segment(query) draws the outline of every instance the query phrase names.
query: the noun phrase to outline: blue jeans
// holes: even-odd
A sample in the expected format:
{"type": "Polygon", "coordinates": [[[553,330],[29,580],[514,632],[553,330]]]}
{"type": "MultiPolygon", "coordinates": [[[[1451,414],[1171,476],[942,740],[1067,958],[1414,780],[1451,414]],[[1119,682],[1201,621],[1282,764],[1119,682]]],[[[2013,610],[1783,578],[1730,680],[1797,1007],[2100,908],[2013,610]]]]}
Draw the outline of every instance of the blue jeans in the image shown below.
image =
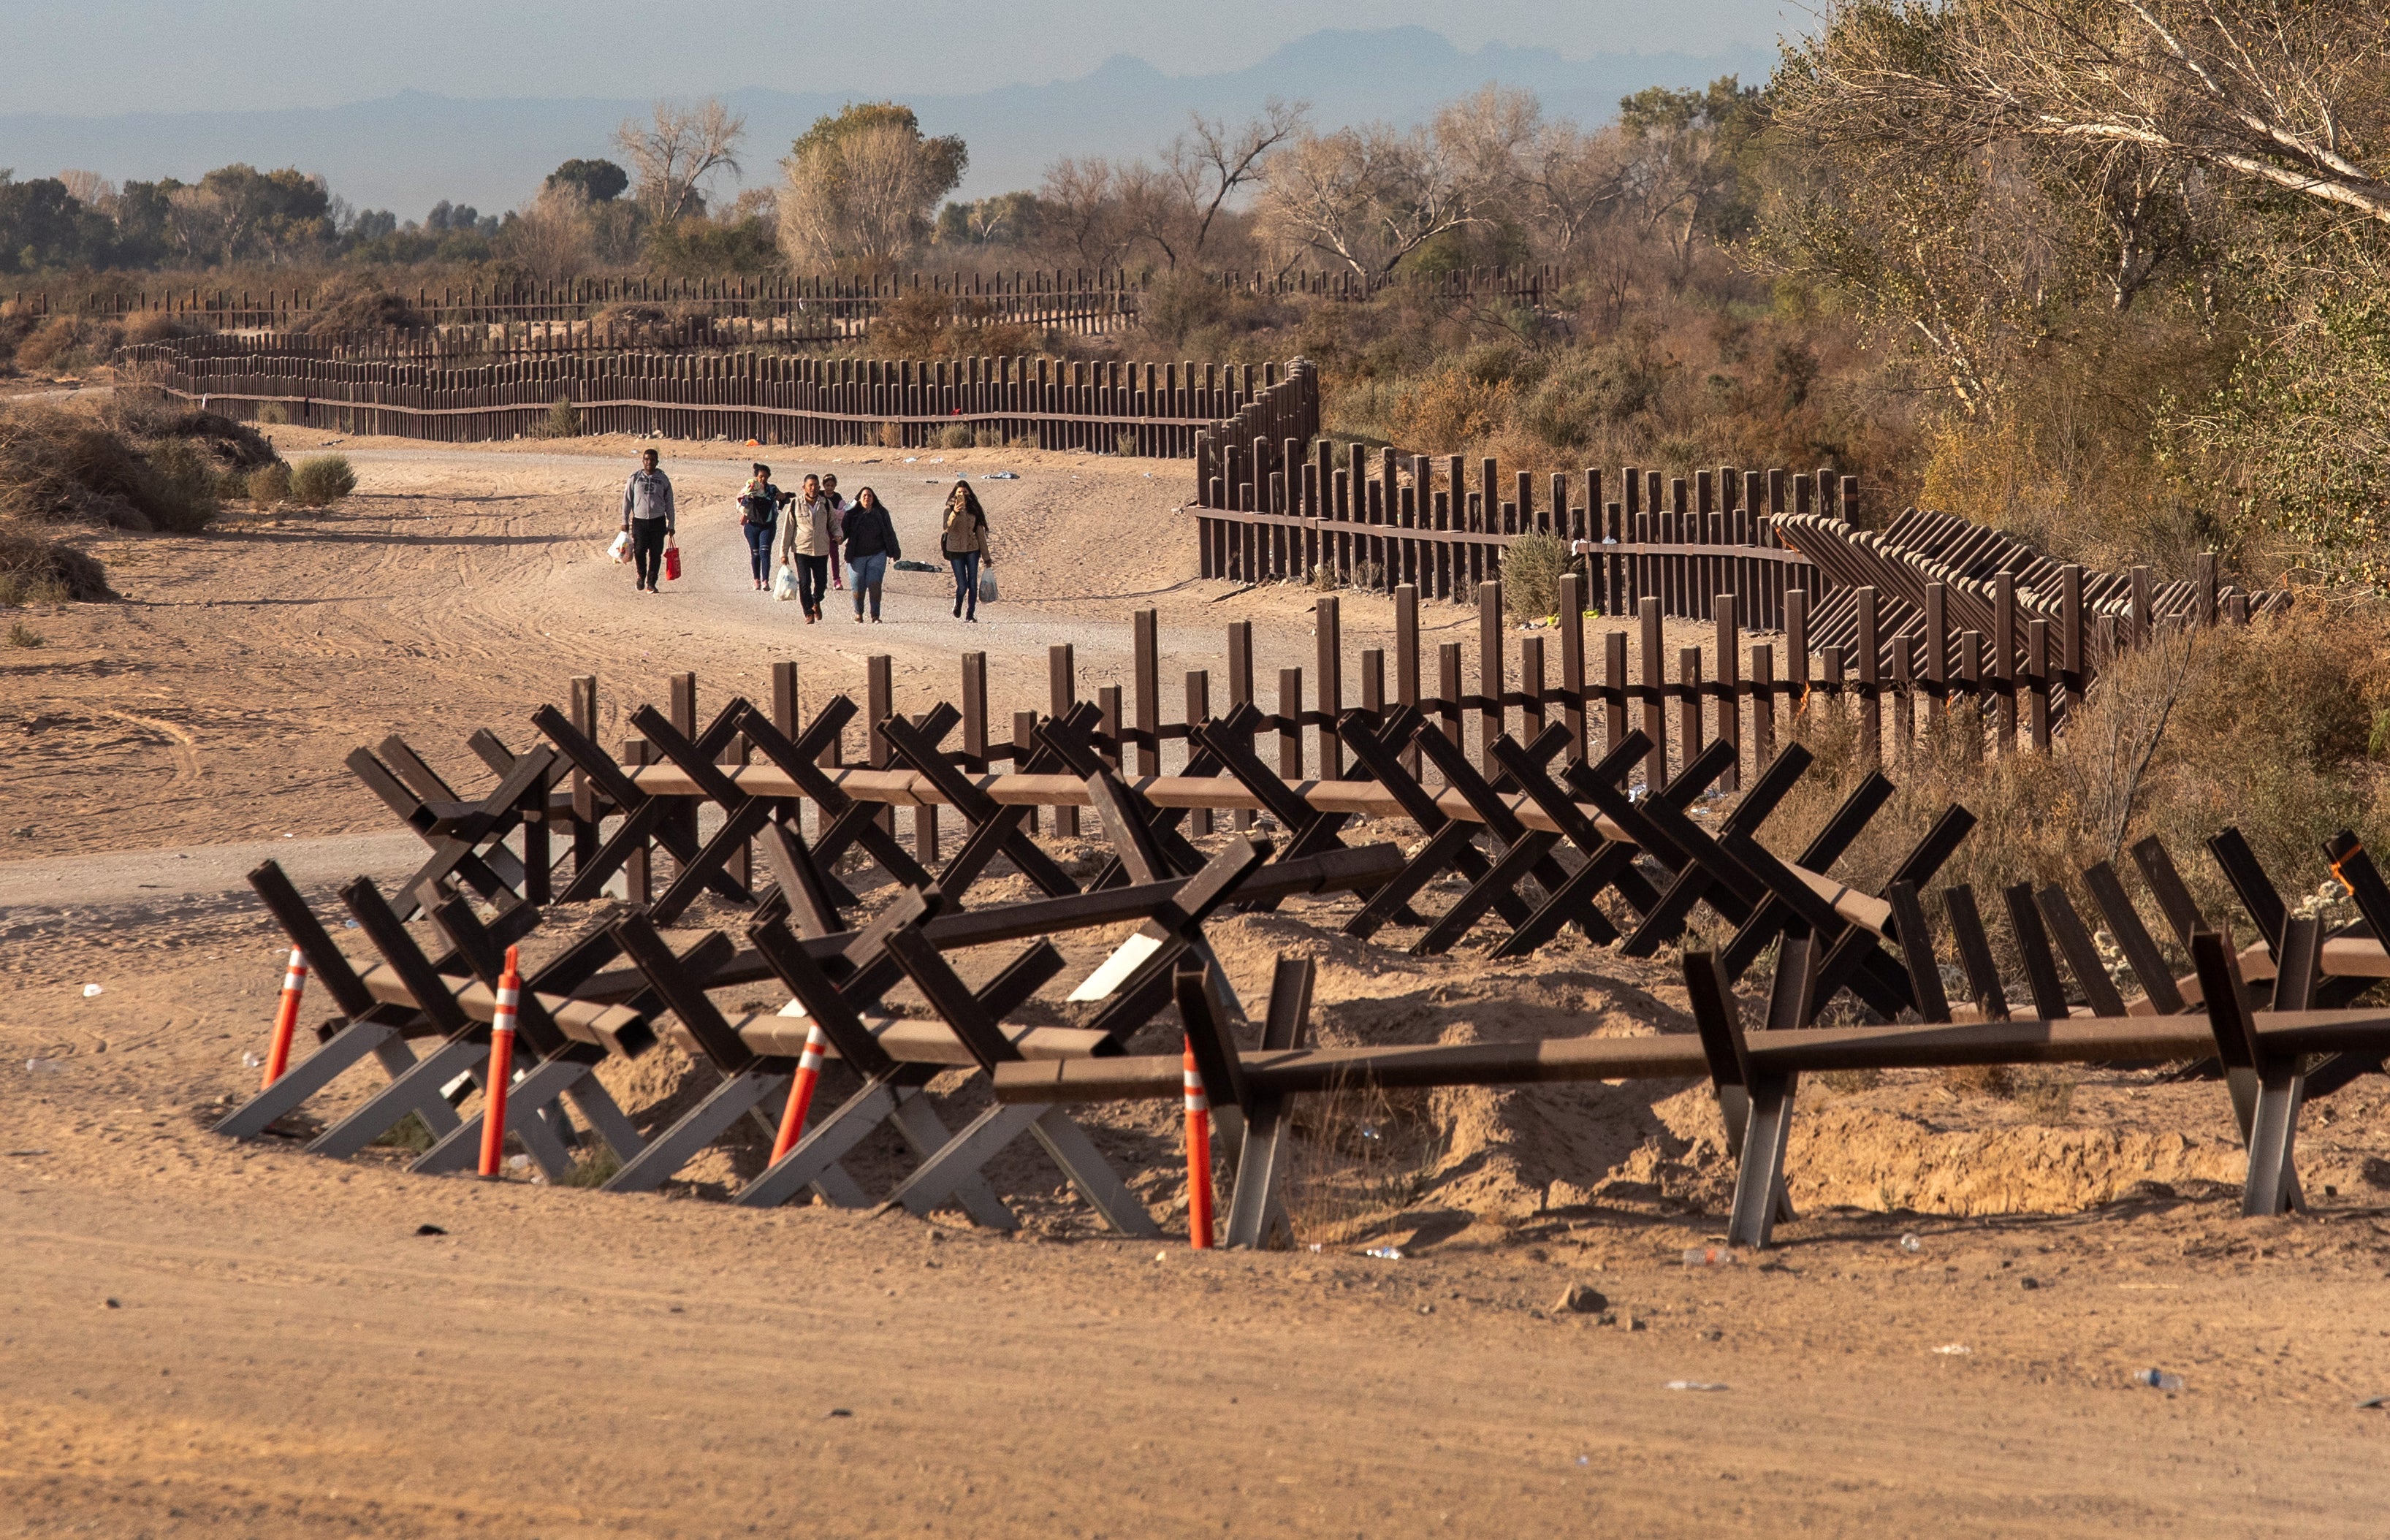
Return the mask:
{"type": "Polygon", "coordinates": [[[741,526],[751,551],[751,565],[752,576],[756,582],[768,583],[772,576],[771,552],[776,525],[749,523],[741,526]]]}
{"type": "Polygon", "coordinates": [[[850,558],[847,563],[848,577],[857,616],[864,614],[867,594],[869,601],[869,612],[876,620],[880,615],[881,590],[889,558],[884,553],[850,558]]]}
{"type": "Polygon", "coordinates": [[[960,552],[946,552],[946,558],[955,579],[957,600],[963,615],[975,617],[976,602],[982,553],[978,551],[960,552]]]}

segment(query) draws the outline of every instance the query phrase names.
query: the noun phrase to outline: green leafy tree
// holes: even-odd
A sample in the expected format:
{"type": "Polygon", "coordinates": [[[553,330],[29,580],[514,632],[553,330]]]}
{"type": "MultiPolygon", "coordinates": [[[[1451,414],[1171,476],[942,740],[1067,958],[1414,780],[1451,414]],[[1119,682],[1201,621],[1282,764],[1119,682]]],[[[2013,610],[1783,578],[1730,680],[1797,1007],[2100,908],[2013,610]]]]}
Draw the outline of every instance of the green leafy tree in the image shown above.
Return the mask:
{"type": "Polygon", "coordinates": [[[629,174],[622,167],[608,160],[575,158],[563,162],[545,179],[544,186],[568,187],[578,190],[591,204],[608,203],[621,195],[629,186],[629,174]]]}
{"type": "Polygon", "coordinates": [[[111,221],[72,197],[59,179],[45,177],[22,182],[0,175],[0,272],[27,273],[63,267],[106,265],[114,256],[116,230],[111,221]]]}

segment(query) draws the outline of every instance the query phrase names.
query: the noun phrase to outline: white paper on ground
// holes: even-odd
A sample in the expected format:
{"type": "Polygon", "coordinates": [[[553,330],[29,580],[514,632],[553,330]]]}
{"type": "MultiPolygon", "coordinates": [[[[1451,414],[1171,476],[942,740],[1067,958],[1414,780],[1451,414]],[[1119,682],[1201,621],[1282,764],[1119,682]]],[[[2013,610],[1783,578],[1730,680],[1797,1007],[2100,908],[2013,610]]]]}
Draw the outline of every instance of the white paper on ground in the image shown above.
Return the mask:
{"type": "Polygon", "coordinates": [[[1141,932],[1131,934],[1068,998],[1071,1003],[1093,1002],[1109,997],[1139,967],[1161,949],[1163,941],[1141,932]]]}

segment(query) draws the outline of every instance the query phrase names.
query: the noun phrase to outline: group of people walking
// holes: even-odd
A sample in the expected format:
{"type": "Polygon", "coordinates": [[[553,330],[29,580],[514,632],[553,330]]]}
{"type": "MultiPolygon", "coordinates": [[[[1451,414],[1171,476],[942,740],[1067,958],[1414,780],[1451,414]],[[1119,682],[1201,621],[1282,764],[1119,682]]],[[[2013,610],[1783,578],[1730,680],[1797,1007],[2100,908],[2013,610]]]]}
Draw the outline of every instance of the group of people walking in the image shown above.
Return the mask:
{"type": "MultiPolygon", "coordinates": [[[[826,593],[842,588],[853,592],[855,622],[879,623],[887,567],[903,557],[893,520],[872,487],[860,488],[850,504],[840,495],[836,475],[806,474],[795,493],[783,492],[772,482],[770,467],[758,462],[738,499],[755,590],[770,591],[776,561],[792,570],[798,599],[808,624],[821,621],[826,593]]],[[[672,485],[659,467],[658,452],[649,448],[624,487],[622,528],[629,535],[637,589],[650,593],[676,527],[672,485]]],[[[987,517],[968,481],[958,479],[946,498],[940,542],[955,583],[953,614],[975,624],[982,568],[994,566],[987,517]]]]}

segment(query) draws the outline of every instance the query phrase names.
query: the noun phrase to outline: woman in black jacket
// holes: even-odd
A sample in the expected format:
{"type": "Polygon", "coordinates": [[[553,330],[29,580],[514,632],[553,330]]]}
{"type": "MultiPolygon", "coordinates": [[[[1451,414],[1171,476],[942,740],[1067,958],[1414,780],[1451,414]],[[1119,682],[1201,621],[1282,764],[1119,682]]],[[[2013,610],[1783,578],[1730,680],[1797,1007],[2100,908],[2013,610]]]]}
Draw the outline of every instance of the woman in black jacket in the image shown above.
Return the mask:
{"type": "Polygon", "coordinates": [[[872,488],[858,489],[854,504],[843,514],[844,552],[849,571],[857,624],[863,622],[867,594],[871,622],[879,623],[882,586],[889,563],[901,558],[901,551],[892,520],[872,488]]]}

